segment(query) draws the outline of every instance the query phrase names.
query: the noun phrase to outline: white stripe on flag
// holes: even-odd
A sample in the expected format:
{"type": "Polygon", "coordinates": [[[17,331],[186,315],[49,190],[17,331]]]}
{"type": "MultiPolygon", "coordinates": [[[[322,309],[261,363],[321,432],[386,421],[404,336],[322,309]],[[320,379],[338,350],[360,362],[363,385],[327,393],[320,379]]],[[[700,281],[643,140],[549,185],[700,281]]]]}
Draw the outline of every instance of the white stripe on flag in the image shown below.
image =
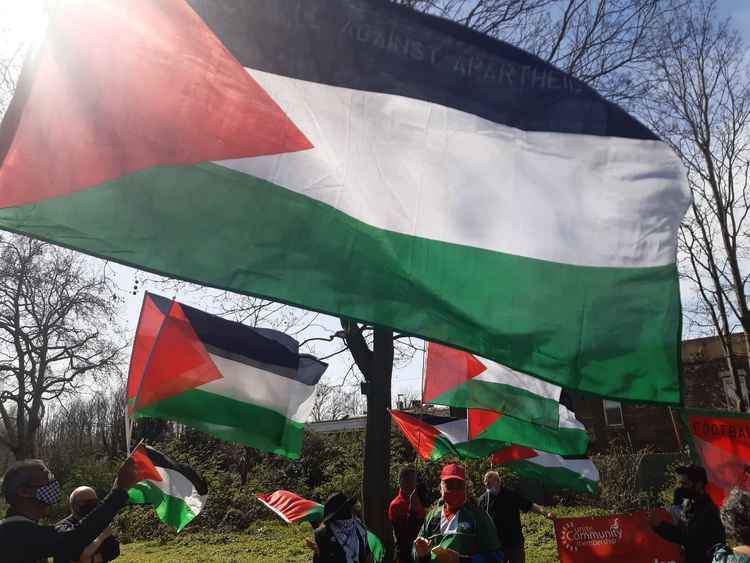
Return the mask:
{"type": "Polygon", "coordinates": [[[493,361],[477,356],[480,362],[486,366],[487,370],[475,377],[474,380],[508,385],[524,390],[541,397],[550,399],[559,402],[562,390],[560,386],[547,382],[535,377],[514,370],[508,367],[493,361]]]}
{"type": "Polygon", "coordinates": [[[313,405],[316,387],[260,369],[254,366],[232,360],[213,354],[208,354],[224,378],[196,387],[199,390],[273,410],[292,420],[304,423],[309,416],[313,405]]]}
{"type": "Polygon", "coordinates": [[[413,236],[571,265],[610,267],[642,267],[666,265],[675,263],[677,230],[690,199],[684,171],[677,157],[664,142],[545,132],[525,132],[439,105],[405,97],[340,88],[249,70],[315,146],[311,150],[277,155],[224,161],[220,164],[259,177],[329,205],[372,226],[413,236]]]}
{"type": "Polygon", "coordinates": [[[468,425],[466,419],[460,419],[441,424],[435,426],[435,428],[453,444],[465,443],[469,440],[468,433],[468,425]]]}
{"type": "Polygon", "coordinates": [[[177,471],[156,466],[156,470],[162,476],[162,481],[147,480],[159,489],[166,495],[183,500],[193,514],[197,515],[202,509],[206,501],[207,495],[199,495],[192,482],[181,473],[177,471]]]}
{"type": "Polygon", "coordinates": [[[587,479],[595,482],[599,482],[599,473],[594,463],[589,459],[566,459],[558,455],[534,450],[539,454],[535,457],[522,460],[544,467],[565,469],[574,472],[587,479]]]}

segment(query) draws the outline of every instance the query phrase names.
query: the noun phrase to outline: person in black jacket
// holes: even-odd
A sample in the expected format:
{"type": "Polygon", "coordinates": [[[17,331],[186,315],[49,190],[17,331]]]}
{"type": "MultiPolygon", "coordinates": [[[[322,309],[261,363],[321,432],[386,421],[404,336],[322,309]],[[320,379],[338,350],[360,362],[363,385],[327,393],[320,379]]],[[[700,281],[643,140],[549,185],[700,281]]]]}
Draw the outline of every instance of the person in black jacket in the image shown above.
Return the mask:
{"type": "Polygon", "coordinates": [[[51,557],[67,558],[75,561],[89,544],[109,525],[116,514],[127,502],[127,490],[137,483],[139,479],[135,464],[129,457],[120,468],[113,489],[98,507],[82,520],[76,529],[69,531],[57,531],[54,527],[41,525],[37,522],[48,514],[49,508],[61,499],[61,486],[41,460],[26,460],[14,463],[3,476],[2,493],[10,507],[5,519],[0,520],[0,551],[3,563],[37,563],[51,557]]]}
{"type": "Polygon", "coordinates": [[[723,544],[725,540],[725,531],[720,519],[720,512],[706,493],[705,488],[708,482],[705,469],[695,465],[681,467],[676,470],[683,494],[683,511],[676,523],[662,522],[656,512],[651,515],[651,524],[655,532],[668,541],[679,544],[683,547],[685,555],[685,563],[711,563],[714,548],[718,544],[723,544]]]}
{"type": "MultiPolygon", "coordinates": [[[[70,495],[69,504],[71,511],[70,515],[56,524],[55,529],[63,532],[73,530],[79,526],[81,521],[99,505],[98,495],[92,487],[82,486],[75,489],[70,495]]],[[[84,551],[85,559],[91,559],[92,563],[104,563],[116,559],[120,554],[120,545],[118,539],[112,535],[109,526],[84,551]]],[[[70,563],[70,559],[55,558],[55,563],[70,563]]]]}
{"type": "Polygon", "coordinates": [[[355,516],[352,509],[356,499],[348,499],[344,493],[339,492],[330,496],[324,505],[324,513],[322,522],[315,532],[315,544],[311,546],[315,553],[313,563],[372,563],[372,557],[367,536],[367,530],[360,520],[355,516]]]}
{"type": "Polygon", "coordinates": [[[550,519],[554,518],[553,514],[517,493],[502,486],[501,478],[496,471],[488,471],[484,477],[484,483],[486,490],[479,498],[479,507],[488,513],[495,525],[507,563],[525,563],[525,556],[524,539],[520,517],[520,511],[538,513],[550,519]]]}

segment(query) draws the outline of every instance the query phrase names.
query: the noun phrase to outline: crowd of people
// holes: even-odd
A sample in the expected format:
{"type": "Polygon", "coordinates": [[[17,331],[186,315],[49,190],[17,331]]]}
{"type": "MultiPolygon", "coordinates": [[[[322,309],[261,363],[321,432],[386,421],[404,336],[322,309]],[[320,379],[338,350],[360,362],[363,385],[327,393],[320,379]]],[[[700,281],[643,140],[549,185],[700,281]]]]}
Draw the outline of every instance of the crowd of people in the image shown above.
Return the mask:
{"type": "MultiPolygon", "coordinates": [[[[423,563],[430,561],[445,563],[525,563],[525,543],[520,515],[521,511],[537,513],[553,520],[554,514],[503,485],[500,475],[494,471],[486,472],[483,480],[485,491],[477,500],[472,500],[468,493],[464,467],[457,464],[448,464],[441,471],[440,498],[431,509],[420,489],[415,469],[409,465],[400,471],[398,494],[389,505],[388,516],[393,528],[396,544],[395,556],[397,563],[423,563]]],[[[669,521],[664,521],[658,512],[652,513],[650,523],[654,532],[666,540],[681,545],[687,563],[750,563],[750,491],[733,489],[720,511],[706,492],[708,482],[705,469],[692,465],[676,469],[679,483],[674,492],[669,521]],[[727,547],[726,539],[731,537],[736,545],[732,548],[727,547]]],[[[331,525],[324,523],[315,536],[316,563],[370,563],[371,555],[360,531],[357,537],[360,550],[330,548],[341,535],[322,530],[331,525]]],[[[337,493],[336,503],[346,507],[341,516],[347,520],[357,520],[343,494],[337,493]]],[[[331,505],[331,514],[337,508],[331,505]]]]}
{"type": "MultiPolygon", "coordinates": [[[[465,468],[452,462],[442,468],[439,490],[440,497],[431,509],[414,467],[403,467],[399,475],[399,489],[388,510],[396,541],[395,559],[399,563],[424,563],[431,560],[446,563],[525,563],[524,540],[520,512],[534,512],[554,520],[552,513],[504,486],[498,472],[490,471],[484,475],[484,492],[476,501],[468,494],[465,468]]],[[[83,486],[74,490],[69,498],[71,514],[53,527],[39,523],[62,497],[61,485],[41,460],[28,460],[15,463],[4,474],[1,492],[10,508],[0,523],[0,541],[2,561],[10,563],[38,563],[52,557],[55,563],[100,563],[113,560],[119,555],[119,544],[109,527],[115,515],[127,502],[127,490],[137,483],[137,474],[133,460],[127,459],[119,470],[111,492],[101,502],[92,488],[83,486]]],[[[750,563],[750,492],[743,489],[732,490],[720,511],[707,493],[708,479],[704,468],[693,465],[677,469],[679,482],[667,522],[655,511],[649,521],[655,533],[667,540],[682,546],[686,563],[750,563]],[[735,542],[734,548],[726,547],[727,537],[735,542]]],[[[355,500],[337,492],[325,502],[322,521],[316,528],[313,542],[309,542],[314,563],[373,563],[367,530],[354,509],[355,500]]]]}

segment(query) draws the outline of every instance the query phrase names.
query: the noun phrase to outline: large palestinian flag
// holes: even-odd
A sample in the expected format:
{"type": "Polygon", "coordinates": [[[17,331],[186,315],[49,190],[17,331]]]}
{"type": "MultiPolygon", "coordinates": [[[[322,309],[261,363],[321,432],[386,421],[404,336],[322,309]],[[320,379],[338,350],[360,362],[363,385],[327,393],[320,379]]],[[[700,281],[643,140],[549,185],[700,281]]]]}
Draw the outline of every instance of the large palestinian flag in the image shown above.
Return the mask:
{"type": "Polygon", "coordinates": [[[750,414],[735,412],[685,409],[680,414],[691,441],[691,450],[695,458],[706,470],[709,483],[706,490],[716,505],[720,507],[731,490],[736,487],[750,491],[750,414]]]}
{"type": "Polygon", "coordinates": [[[674,153],[642,124],[580,82],[527,53],[453,23],[380,0],[99,0],[72,0],[57,7],[44,44],[23,71],[19,87],[0,130],[0,227],[162,274],[389,327],[461,348],[561,385],[620,399],[678,403],[680,304],[675,258],[677,229],[690,198],[683,171],[674,153]]]}
{"type": "Polygon", "coordinates": [[[502,412],[517,419],[556,428],[560,425],[560,407],[561,387],[511,369],[497,363],[466,352],[435,343],[428,343],[424,369],[422,398],[423,402],[462,408],[476,408],[502,412]]]}
{"type": "Polygon", "coordinates": [[[128,491],[129,501],[133,504],[140,504],[153,506],[162,522],[175,529],[179,532],[200,513],[206,502],[208,489],[204,480],[191,468],[185,464],[178,463],[167,456],[147,446],[139,446],[132,455],[140,481],[128,491]]]}
{"type": "Polygon", "coordinates": [[[317,383],[327,366],[316,359],[299,353],[297,341],[281,332],[249,327],[146,292],[134,343],[127,389],[129,415],[137,417],[153,417],[180,422],[220,438],[296,459],[300,454],[305,423],[312,408],[317,383]]]}
{"type": "Polygon", "coordinates": [[[445,457],[456,457],[462,459],[485,459],[496,451],[509,446],[508,442],[501,442],[479,438],[470,439],[467,419],[428,415],[414,416],[401,411],[391,410],[390,414],[404,435],[414,448],[418,455],[426,461],[435,461],[445,457]]]}
{"type": "Polygon", "coordinates": [[[547,488],[594,494],[598,492],[599,474],[598,470],[590,458],[582,457],[566,457],[515,445],[494,453],[491,461],[496,465],[506,465],[522,478],[540,481],[547,488]]]}

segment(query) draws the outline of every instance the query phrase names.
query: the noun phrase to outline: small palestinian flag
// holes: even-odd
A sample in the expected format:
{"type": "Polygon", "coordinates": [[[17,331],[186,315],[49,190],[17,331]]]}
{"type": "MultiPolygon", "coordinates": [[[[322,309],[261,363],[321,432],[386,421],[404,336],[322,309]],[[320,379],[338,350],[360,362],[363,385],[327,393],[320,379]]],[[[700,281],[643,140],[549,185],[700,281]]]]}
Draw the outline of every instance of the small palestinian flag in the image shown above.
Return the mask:
{"type": "Polygon", "coordinates": [[[676,256],[678,228],[691,200],[685,172],[673,150],[638,120],[576,78],[533,55],[461,25],[383,0],[73,0],[56,3],[44,42],[21,73],[19,85],[0,128],[0,227],[160,274],[379,325],[465,349],[557,384],[614,398],[678,404],[681,312],[676,256]]]}
{"type": "Polygon", "coordinates": [[[298,342],[284,333],[268,329],[252,328],[152,294],[146,293],[133,347],[127,390],[129,414],[136,417],[153,417],[180,422],[222,439],[296,459],[300,455],[305,424],[313,405],[316,385],[327,365],[310,356],[300,354],[298,342]]]}
{"type": "Polygon", "coordinates": [[[132,454],[141,481],[128,491],[129,503],[153,506],[160,520],[179,532],[199,514],[205,505],[208,491],[205,481],[189,466],[174,461],[167,456],[147,446],[140,446],[132,454]]]}
{"type": "Polygon", "coordinates": [[[711,410],[686,410],[681,411],[681,418],[691,440],[691,450],[694,456],[706,470],[708,481],[707,492],[717,506],[721,506],[733,487],[750,490],[750,414],[711,410]]]}
{"type": "Polygon", "coordinates": [[[396,410],[391,410],[390,414],[401,430],[420,456],[426,461],[435,461],[447,456],[465,459],[483,459],[500,449],[507,447],[509,443],[483,439],[470,440],[467,419],[425,415],[418,417],[396,410]]]}
{"type": "Polygon", "coordinates": [[[429,342],[423,380],[422,402],[462,408],[474,408],[498,411],[517,419],[556,428],[560,423],[559,404],[562,388],[529,375],[511,369],[496,362],[460,350],[429,342]]]}
{"type": "Polygon", "coordinates": [[[256,494],[256,498],[286,522],[290,523],[306,521],[314,525],[322,521],[323,515],[323,505],[319,503],[306,499],[294,493],[283,490],[279,490],[269,494],[256,494]]]}
{"type": "Polygon", "coordinates": [[[591,458],[581,457],[566,457],[515,445],[494,453],[492,459],[493,465],[505,465],[515,472],[521,478],[532,479],[542,482],[547,488],[594,494],[598,491],[599,473],[591,458]]]}
{"type": "MultiPolygon", "coordinates": [[[[306,499],[294,493],[282,489],[269,494],[256,494],[256,498],[286,522],[290,523],[307,521],[316,526],[323,519],[323,505],[319,503],[306,499]]],[[[381,541],[377,535],[367,530],[368,543],[375,563],[378,563],[384,559],[385,549],[381,541]]]]}

